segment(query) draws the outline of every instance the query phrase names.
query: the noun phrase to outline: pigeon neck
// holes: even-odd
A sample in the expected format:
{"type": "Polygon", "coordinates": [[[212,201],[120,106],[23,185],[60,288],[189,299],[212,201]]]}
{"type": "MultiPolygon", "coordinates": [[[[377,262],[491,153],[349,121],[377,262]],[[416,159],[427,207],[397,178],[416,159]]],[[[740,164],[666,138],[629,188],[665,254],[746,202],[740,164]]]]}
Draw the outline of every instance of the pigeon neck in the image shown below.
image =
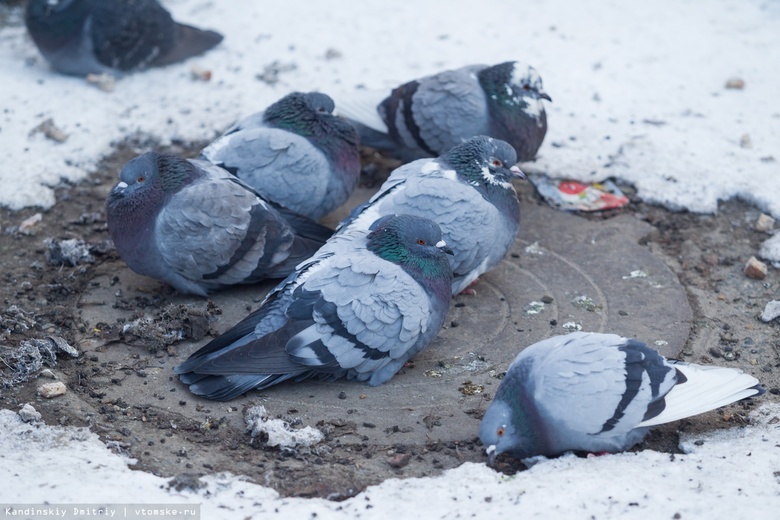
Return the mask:
{"type": "Polygon", "coordinates": [[[448,260],[442,255],[421,256],[411,255],[408,249],[387,235],[386,230],[380,230],[372,234],[368,241],[367,248],[381,258],[398,265],[425,289],[428,293],[437,299],[444,299],[448,301],[451,296],[452,275],[448,260]]]}
{"type": "Polygon", "coordinates": [[[505,404],[509,410],[511,423],[514,429],[515,441],[514,446],[508,451],[512,451],[517,458],[524,458],[534,453],[546,453],[549,448],[549,434],[544,428],[545,422],[539,415],[533,396],[528,396],[524,388],[529,386],[526,382],[531,375],[530,365],[522,365],[513,368],[520,372],[513,375],[518,383],[510,385],[504,384],[500,386],[494,399],[505,404]]]}
{"type": "Polygon", "coordinates": [[[264,121],[270,126],[291,132],[306,138],[326,155],[330,161],[340,169],[355,172],[355,179],[359,173],[359,138],[356,130],[350,123],[336,116],[329,114],[319,114],[312,111],[298,108],[272,105],[264,115],[264,121]]]}
{"type": "Polygon", "coordinates": [[[131,197],[118,197],[111,195],[108,201],[108,211],[111,215],[109,227],[109,233],[120,255],[130,263],[136,258],[138,263],[146,263],[147,259],[153,256],[150,250],[153,240],[153,236],[156,219],[165,203],[165,193],[157,188],[151,187],[142,192],[136,193],[131,197]]]}
{"type": "Polygon", "coordinates": [[[516,192],[509,179],[493,176],[482,161],[471,155],[459,155],[452,150],[440,158],[443,170],[455,170],[459,178],[470,185],[481,194],[485,200],[511,215],[516,214],[519,219],[519,212],[516,192]]]}

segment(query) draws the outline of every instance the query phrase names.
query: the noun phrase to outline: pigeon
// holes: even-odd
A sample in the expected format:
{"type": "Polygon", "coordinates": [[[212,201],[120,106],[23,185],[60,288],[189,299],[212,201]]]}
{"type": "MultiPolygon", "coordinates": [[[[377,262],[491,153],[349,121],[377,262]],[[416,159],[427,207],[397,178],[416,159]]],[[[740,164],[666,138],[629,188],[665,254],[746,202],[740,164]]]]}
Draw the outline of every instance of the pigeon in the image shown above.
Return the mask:
{"type": "Polygon", "coordinates": [[[541,78],[533,67],[516,61],[511,61],[492,66],[474,65],[445,71],[406,83],[394,89],[389,96],[377,104],[383,94],[358,92],[338,103],[340,113],[354,122],[360,133],[362,144],[387,151],[405,161],[440,155],[474,135],[487,135],[507,142],[514,147],[521,162],[533,159],[542,143],[547,129],[546,115],[542,100],[552,101],[550,96],[544,92],[541,78]]]}
{"type": "Polygon", "coordinates": [[[323,93],[306,93],[294,92],[284,97],[261,112],[254,114],[239,122],[201,152],[201,157],[230,171],[269,199],[311,219],[318,220],[344,203],[355,189],[360,173],[359,137],[353,125],[334,114],[334,101],[323,93]]]}
{"type": "Polygon", "coordinates": [[[451,273],[446,254],[451,253],[442,239],[439,227],[430,220],[408,215],[388,215],[377,220],[368,230],[334,235],[310,261],[304,263],[269,294],[258,309],[232,328],[203,347],[174,370],[194,394],[217,400],[230,400],[254,388],[264,389],[286,380],[298,382],[311,377],[327,380],[344,378],[367,382],[372,386],[383,384],[393,377],[409,359],[431,343],[443,325],[450,302],[451,273]]]}
{"type": "Polygon", "coordinates": [[[54,70],[66,74],[80,76],[105,73],[116,75],[153,66],[162,66],[181,61],[204,52],[219,44],[224,37],[213,31],[203,30],[175,22],[169,13],[155,0],[29,0],[25,20],[29,34],[42,54],[54,70]]]}
{"type": "Polygon", "coordinates": [[[642,342],[612,334],[576,332],[547,339],[525,348],[511,364],[482,420],[479,434],[492,464],[497,455],[506,452],[520,459],[542,456],[555,456],[568,451],[600,453],[626,450],[641,440],[651,427],[706,412],[742,399],[765,393],[756,378],[737,369],[692,364],[665,358],[642,342]]]}
{"type": "Polygon", "coordinates": [[[495,266],[503,259],[516,239],[520,223],[520,207],[511,178],[526,178],[516,165],[516,154],[512,147],[505,142],[484,136],[476,136],[457,146],[436,159],[420,159],[395,169],[379,190],[367,203],[354,209],[350,215],[340,223],[337,231],[367,227],[380,216],[396,213],[412,214],[431,219],[441,227],[445,240],[455,253],[450,261],[454,276],[452,294],[459,294],[481,275],[495,266]]]}
{"type": "Polygon", "coordinates": [[[180,292],[206,296],[210,291],[238,284],[252,283],[268,278],[283,278],[293,272],[297,264],[311,257],[332,234],[332,230],[283,208],[277,208],[231,174],[205,161],[183,159],[173,155],[148,152],[129,161],[122,170],[119,183],[109,193],[107,201],[107,221],[109,233],[119,254],[132,270],[140,274],[166,281],[180,292]]]}

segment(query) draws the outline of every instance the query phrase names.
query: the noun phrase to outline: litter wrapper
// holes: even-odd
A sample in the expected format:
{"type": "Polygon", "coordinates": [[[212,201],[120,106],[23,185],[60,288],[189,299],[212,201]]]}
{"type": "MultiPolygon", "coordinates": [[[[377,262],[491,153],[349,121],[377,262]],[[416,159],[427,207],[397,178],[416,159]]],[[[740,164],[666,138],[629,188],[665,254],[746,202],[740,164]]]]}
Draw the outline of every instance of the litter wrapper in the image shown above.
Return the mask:
{"type": "Polygon", "coordinates": [[[580,211],[593,212],[620,208],[630,201],[613,182],[608,180],[600,183],[585,184],[572,180],[552,179],[542,174],[530,174],[528,178],[545,201],[552,206],[565,211],[580,211]]]}

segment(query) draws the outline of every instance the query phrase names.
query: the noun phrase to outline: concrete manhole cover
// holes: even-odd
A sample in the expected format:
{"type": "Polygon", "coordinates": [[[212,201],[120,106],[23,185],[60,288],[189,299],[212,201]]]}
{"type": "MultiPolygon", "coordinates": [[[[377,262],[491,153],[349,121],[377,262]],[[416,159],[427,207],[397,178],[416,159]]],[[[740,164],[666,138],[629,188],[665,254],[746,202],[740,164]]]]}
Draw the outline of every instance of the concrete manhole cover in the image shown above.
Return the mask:
{"type": "MultiPolygon", "coordinates": [[[[127,378],[120,386],[105,386],[107,398],[121,398],[130,405],[150,402],[199,421],[211,410],[227,411],[230,423],[243,428],[241,409],[248,405],[262,404],[273,414],[294,414],[307,426],[323,421],[350,421],[356,425],[355,433],[363,443],[424,445],[432,440],[467,441],[477,437],[479,418],[507,366],[522,348],[551,335],[576,330],[610,332],[637,337],[669,356],[677,355],[689,336],[692,313],[681,285],[664,263],[637,242],[651,228],[627,214],[609,220],[593,222],[534,204],[524,205],[522,231],[510,257],[475,285],[476,295],[454,297],[446,325],[434,343],[387,384],[374,388],[361,383],[350,382],[283,384],[261,392],[254,391],[227,404],[195,398],[173,375],[171,368],[208,340],[177,346],[179,358],[164,356],[155,357],[144,378],[127,378]]],[[[114,323],[118,317],[129,319],[132,309],[117,309],[90,303],[111,301],[119,287],[125,299],[133,294],[150,299],[160,287],[159,283],[122,271],[120,283],[108,283],[114,273],[106,273],[104,282],[82,298],[82,318],[89,323],[114,323]]],[[[215,329],[223,331],[246,315],[274,284],[222,292],[211,299],[223,310],[215,329]]],[[[115,363],[128,363],[138,349],[118,343],[103,345],[97,340],[84,340],[81,350],[97,350],[103,358],[115,363]]],[[[174,303],[193,303],[205,306],[204,300],[176,297],[165,300],[174,303]]]]}

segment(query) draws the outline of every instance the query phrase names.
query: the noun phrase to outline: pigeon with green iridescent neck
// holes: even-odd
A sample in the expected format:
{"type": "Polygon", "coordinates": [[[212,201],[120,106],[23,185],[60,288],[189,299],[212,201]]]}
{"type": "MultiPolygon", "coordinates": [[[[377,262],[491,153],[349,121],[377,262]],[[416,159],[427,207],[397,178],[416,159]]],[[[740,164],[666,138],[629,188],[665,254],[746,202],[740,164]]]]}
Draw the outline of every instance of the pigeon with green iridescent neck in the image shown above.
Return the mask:
{"type": "Polygon", "coordinates": [[[520,459],[538,456],[554,456],[569,451],[600,453],[626,450],[641,440],[651,427],[703,413],[764,392],[756,378],[737,369],[713,366],[704,366],[667,359],[639,341],[610,334],[576,332],[547,339],[525,348],[511,364],[483,418],[480,429],[480,440],[485,444],[491,465],[500,453],[508,453],[520,459]]]}
{"type": "Polygon", "coordinates": [[[293,92],[268,107],[265,111],[254,114],[239,122],[202,151],[201,157],[226,169],[257,190],[270,200],[308,217],[317,220],[344,203],[355,189],[360,172],[359,138],[355,129],[349,122],[333,114],[335,104],[326,94],[293,92]]]}
{"type": "Polygon", "coordinates": [[[482,274],[496,266],[506,255],[516,239],[520,224],[520,208],[512,178],[525,178],[516,164],[515,150],[505,142],[484,136],[477,136],[466,141],[436,159],[421,159],[397,168],[373,197],[365,204],[355,209],[339,226],[339,230],[364,229],[382,215],[408,213],[428,218],[440,225],[445,240],[455,253],[450,262],[454,276],[452,291],[457,295],[482,274]]]}
{"type": "Polygon", "coordinates": [[[396,88],[383,100],[386,94],[369,91],[357,91],[339,101],[340,113],[354,122],[360,133],[362,144],[385,150],[407,161],[422,157],[438,156],[474,135],[487,135],[508,142],[516,151],[519,161],[524,162],[534,158],[545,136],[547,128],[546,115],[542,100],[552,100],[543,90],[542,81],[536,70],[529,65],[514,61],[491,66],[475,65],[445,71],[406,83],[396,88]]]}
{"type": "Polygon", "coordinates": [[[149,152],[130,160],[121,172],[120,182],[110,191],[107,202],[107,220],[109,233],[119,254],[131,269],[143,275],[165,281],[181,292],[206,296],[210,291],[238,284],[254,283],[266,278],[282,278],[293,272],[298,263],[309,258],[332,234],[331,230],[308,219],[267,202],[252,189],[221,168],[204,161],[182,159],[173,155],[149,152]]]}
{"type": "Polygon", "coordinates": [[[54,70],[66,74],[83,76],[102,73],[119,74],[148,67],[168,65],[205,52],[220,43],[223,37],[214,31],[197,29],[174,21],[169,13],[155,0],[28,0],[25,19],[28,31],[39,50],[54,70]]]}
{"type": "Polygon", "coordinates": [[[436,224],[429,220],[407,215],[389,215],[378,220],[368,229],[334,235],[311,260],[300,265],[297,270],[271,292],[259,308],[238,324],[196,352],[174,370],[194,394],[217,400],[229,400],[255,388],[263,389],[287,380],[298,382],[311,377],[328,380],[343,378],[366,381],[372,386],[383,384],[392,378],[410,358],[428,346],[442,327],[449,307],[452,276],[446,256],[449,251],[436,224]]]}

